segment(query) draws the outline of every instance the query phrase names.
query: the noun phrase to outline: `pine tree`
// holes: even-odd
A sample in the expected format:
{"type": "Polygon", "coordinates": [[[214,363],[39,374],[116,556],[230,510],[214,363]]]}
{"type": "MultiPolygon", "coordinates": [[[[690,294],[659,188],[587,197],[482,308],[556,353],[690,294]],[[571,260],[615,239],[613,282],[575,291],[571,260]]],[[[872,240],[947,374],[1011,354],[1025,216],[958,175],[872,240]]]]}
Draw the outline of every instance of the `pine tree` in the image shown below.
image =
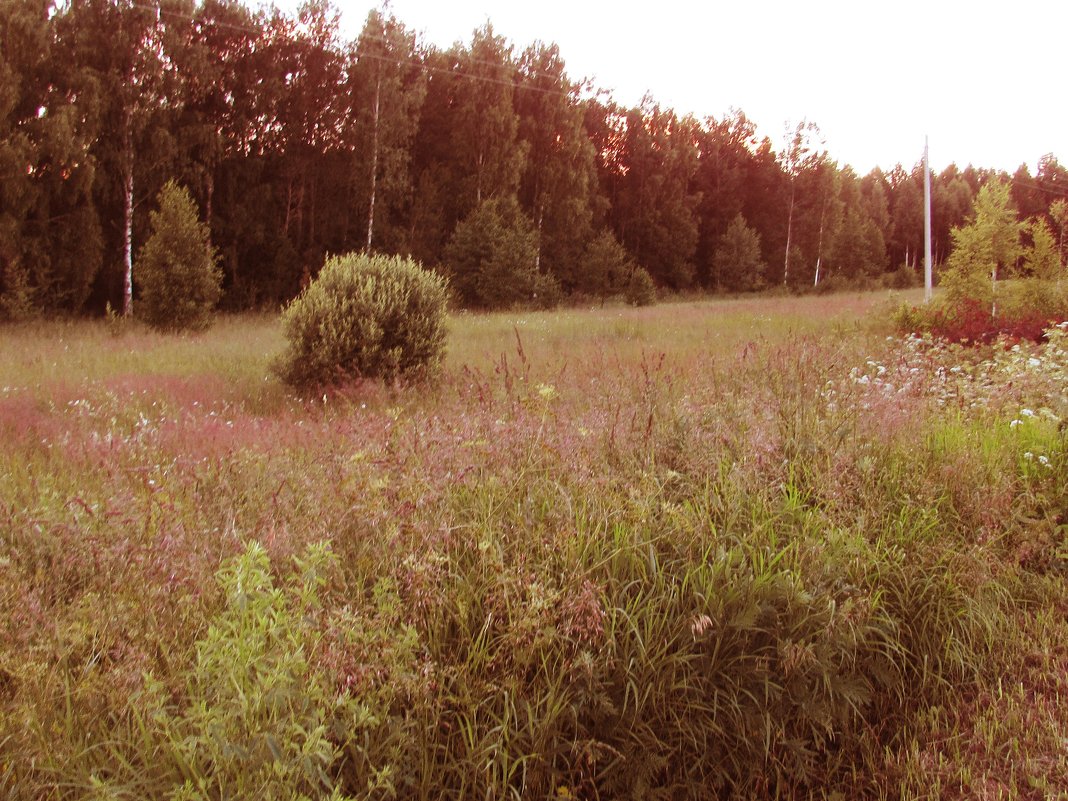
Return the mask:
{"type": "Polygon", "coordinates": [[[101,264],[102,245],[97,213],[91,203],[96,165],[87,144],[98,135],[95,108],[90,100],[83,67],[68,49],[57,46],[56,35],[60,16],[51,14],[48,0],[15,0],[0,4],[0,275],[0,283],[18,288],[19,299],[9,298],[12,307],[30,311],[28,304],[43,311],[80,311],[101,264]]]}

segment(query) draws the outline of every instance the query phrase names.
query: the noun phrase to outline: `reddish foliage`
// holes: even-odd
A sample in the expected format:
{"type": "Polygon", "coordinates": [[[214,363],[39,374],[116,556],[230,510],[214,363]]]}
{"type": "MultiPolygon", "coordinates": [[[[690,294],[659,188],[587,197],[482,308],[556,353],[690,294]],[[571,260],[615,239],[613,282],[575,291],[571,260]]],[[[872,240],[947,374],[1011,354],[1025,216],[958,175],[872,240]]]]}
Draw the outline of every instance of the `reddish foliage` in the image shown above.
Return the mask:
{"type": "Polygon", "coordinates": [[[27,392],[20,392],[6,397],[0,397],[0,441],[17,444],[23,446],[31,442],[38,441],[49,442],[64,431],[63,424],[47,409],[46,405],[27,392]]]}
{"type": "Polygon", "coordinates": [[[1039,342],[1043,340],[1045,330],[1057,322],[1047,314],[1036,310],[1001,312],[995,316],[987,304],[974,300],[967,300],[952,308],[938,308],[932,311],[929,318],[930,331],[933,336],[955,343],[989,344],[1000,337],[1013,342],[1026,341],[1039,342]]]}

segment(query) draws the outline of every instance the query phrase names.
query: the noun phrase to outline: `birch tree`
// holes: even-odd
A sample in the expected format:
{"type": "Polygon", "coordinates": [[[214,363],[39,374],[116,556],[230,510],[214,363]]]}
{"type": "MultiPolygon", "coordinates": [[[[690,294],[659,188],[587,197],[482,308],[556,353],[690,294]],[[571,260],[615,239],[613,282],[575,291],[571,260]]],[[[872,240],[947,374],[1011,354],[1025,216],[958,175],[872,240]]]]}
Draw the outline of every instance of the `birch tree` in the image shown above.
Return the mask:
{"type": "Polygon", "coordinates": [[[791,253],[798,194],[798,181],[805,172],[814,168],[827,157],[818,126],[814,123],[802,119],[792,130],[788,127],[784,145],[779,157],[780,166],[788,181],[789,195],[784,263],[783,286],[789,283],[791,253]]]}
{"type": "Polygon", "coordinates": [[[98,190],[117,185],[120,207],[118,224],[121,254],[122,312],[126,317],[133,314],[133,271],[135,180],[141,157],[148,152],[154,119],[163,107],[167,93],[167,79],[174,76],[164,45],[165,29],[163,12],[159,2],[144,3],[133,0],[72,0],[65,14],[66,39],[61,42],[75,61],[81,64],[92,74],[96,97],[92,100],[87,97],[82,101],[93,105],[101,123],[92,149],[107,180],[97,186],[98,190]]]}
{"type": "Polygon", "coordinates": [[[426,95],[426,79],[414,34],[393,16],[372,9],[356,44],[349,83],[353,98],[355,137],[353,184],[362,201],[356,204],[362,208],[366,204],[364,251],[371,252],[376,240],[376,226],[381,229],[385,217],[410,198],[412,187],[410,173],[411,146],[418,129],[420,112],[426,95]]]}
{"type": "Polygon", "coordinates": [[[584,111],[578,100],[579,86],[568,80],[558,46],[538,43],[525,50],[519,61],[519,81],[515,99],[519,122],[519,138],[528,150],[519,191],[520,200],[534,221],[539,243],[537,266],[539,270],[556,275],[567,288],[574,288],[580,280],[575,273],[587,243],[592,237],[593,208],[597,189],[593,145],[584,130],[584,111]]]}
{"type": "Polygon", "coordinates": [[[1017,262],[1023,253],[1019,237],[1025,225],[1019,222],[1010,196],[1009,183],[1000,181],[991,181],[982,187],[976,197],[974,216],[971,223],[953,230],[954,250],[948,261],[948,268],[942,279],[949,300],[954,303],[968,299],[990,304],[993,315],[997,313],[997,282],[1015,268],[1017,262]]]}
{"type": "Polygon", "coordinates": [[[515,66],[512,60],[512,48],[503,37],[495,34],[489,23],[475,31],[470,48],[459,54],[452,108],[452,143],[458,171],[456,191],[462,192],[465,210],[460,215],[481,204],[484,200],[516,194],[522,169],[526,159],[527,145],[518,139],[519,120],[514,108],[515,66]]]}

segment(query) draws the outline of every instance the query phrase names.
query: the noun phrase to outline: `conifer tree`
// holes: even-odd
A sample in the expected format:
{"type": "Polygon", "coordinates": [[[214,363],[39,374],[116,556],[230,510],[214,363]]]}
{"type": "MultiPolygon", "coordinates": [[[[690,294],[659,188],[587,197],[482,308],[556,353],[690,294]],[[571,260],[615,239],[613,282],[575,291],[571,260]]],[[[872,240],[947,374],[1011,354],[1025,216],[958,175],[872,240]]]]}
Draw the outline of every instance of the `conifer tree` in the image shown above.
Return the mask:
{"type": "Polygon", "coordinates": [[[748,226],[743,215],[739,213],[734,218],[721,238],[714,255],[715,280],[720,287],[733,290],[751,290],[759,288],[763,283],[767,265],[761,258],[760,235],[748,226]]]}
{"type": "Polygon", "coordinates": [[[457,226],[445,252],[446,263],[452,275],[451,283],[466,304],[484,308],[501,308],[520,305],[549,305],[555,298],[557,287],[551,278],[537,272],[537,234],[531,221],[523,212],[514,196],[510,195],[485,201],[457,226]]]}
{"type": "Polygon", "coordinates": [[[175,331],[204,329],[210,324],[210,315],[221,294],[221,273],[217,266],[217,256],[211,245],[208,227],[198,220],[196,206],[187,189],[169,180],[158,194],[159,210],[150,214],[151,233],[139,255],[137,278],[141,292],[140,317],[157,329],[175,331]]]}

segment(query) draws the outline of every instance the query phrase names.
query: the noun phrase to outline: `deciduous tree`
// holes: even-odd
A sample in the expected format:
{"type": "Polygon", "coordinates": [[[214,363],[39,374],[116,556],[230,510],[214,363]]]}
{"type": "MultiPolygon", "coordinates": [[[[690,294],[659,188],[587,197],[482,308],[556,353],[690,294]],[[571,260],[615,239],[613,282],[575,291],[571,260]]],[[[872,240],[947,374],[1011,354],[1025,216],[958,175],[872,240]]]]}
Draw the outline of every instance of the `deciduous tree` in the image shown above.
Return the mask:
{"type": "Polygon", "coordinates": [[[697,164],[697,122],[691,117],[679,118],[669,109],[664,109],[647,96],[641,107],[632,109],[627,113],[621,158],[619,188],[611,214],[620,240],[659,284],[675,289],[690,287],[695,277],[694,256],[698,239],[697,210],[700,198],[693,185],[697,164]]]}
{"type": "Polygon", "coordinates": [[[526,145],[526,157],[518,197],[533,219],[539,242],[538,270],[556,276],[567,289],[574,289],[583,279],[576,275],[585,246],[592,236],[597,187],[593,146],[583,127],[584,111],[578,100],[578,86],[569,80],[557,46],[538,43],[528,48],[520,57],[518,68],[519,82],[514,99],[519,119],[518,139],[526,145]]]}
{"type": "Polygon", "coordinates": [[[799,180],[806,172],[816,169],[820,163],[827,158],[818,126],[814,123],[802,119],[792,130],[788,129],[783,149],[779,155],[779,164],[788,181],[789,197],[786,225],[786,237],[784,261],[783,284],[788,285],[790,278],[790,264],[793,242],[793,230],[798,191],[799,180]]]}
{"type": "Polygon", "coordinates": [[[354,116],[353,183],[357,207],[365,211],[364,249],[369,252],[377,245],[376,231],[386,230],[385,249],[396,248],[401,244],[395,214],[411,201],[412,183],[409,167],[413,140],[418,128],[420,113],[426,93],[426,77],[416,43],[415,35],[393,16],[378,10],[371,10],[357,42],[348,78],[354,116]]]}
{"type": "Polygon", "coordinates": [[[479,206],[484,200],[511,195],[517,191],[528,148],[518,137],[519,119],[514,107],[515,73],[511,46],[488,23],[475,31],[470,48],[460,53],[456,71],[450,131],[458,172],[458,191],[462,193],[468,210],[479,206]]]}
{"type": "Polygon", "coordinates": [[[968,298],[991,303],[996,314],[996,289],[999,278],[1014,269],[1021,254],[1020,236],[1022,225],[1017,219],[1016,211],[1013,207],[1007,182],[994,181],[983,186],[976,197],[974,217],[970,223],[953,230],[954,250],[948,261],[948,269],[942,281],[951,302],[968,298]]]}

